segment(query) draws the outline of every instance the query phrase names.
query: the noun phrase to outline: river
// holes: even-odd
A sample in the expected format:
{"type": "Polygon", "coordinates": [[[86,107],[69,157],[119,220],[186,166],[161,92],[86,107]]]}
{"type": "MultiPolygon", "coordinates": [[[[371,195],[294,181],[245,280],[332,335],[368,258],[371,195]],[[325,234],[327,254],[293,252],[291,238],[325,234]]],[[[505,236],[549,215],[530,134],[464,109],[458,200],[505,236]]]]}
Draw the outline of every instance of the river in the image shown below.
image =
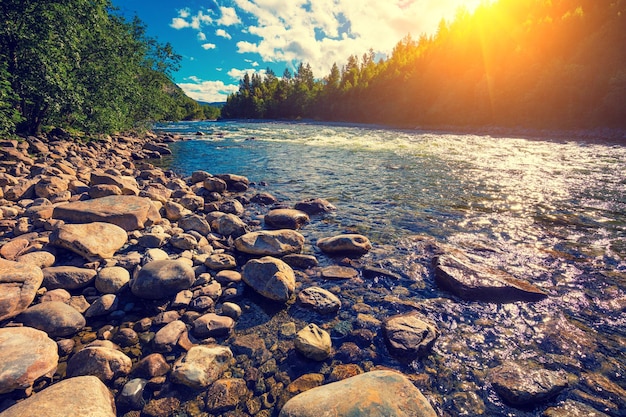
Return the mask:
{"type": "Polygon", "coordinates": [[[382,280],[346,284],[339,289],[344,306],[337,317],[325,319],[327,328],[333,329],[333,344],[342,344],[341,326],[352,326],[363,303],[376,319],[416,308],[436,323],[442,333],[429,356],[404,366],[392,360],[376,342],[358,358],[362,367],[389,366],[410,375],[442,415],[482,415],[541,416],[545,409],[570,398],[612,415],[622,415],[626,399],[620,397],[626,384],[626,147],[611,144],[434,133],[360,126],[275,122],[185,122],[155,126],[155,130],[176,133],[190,139],[169,144],[174,154],[156,163],[187,176],[196,170],[244,175],[254,182],[254,191],[267,191],[289,206],[305,198],[322,197],[333,203],[338,211],[314,219],[301,230],[307,239],[305,252],[316,255],[323,266],[333,263],[313,245],[317,238],[352,231],[368,236],[375,247],[363,260],[403,276],[399,283],[382,280]],[[532,283],[550,295],[547,300],[531,303],[492,304],[460,300],[436,287],[430,263],[432,242],[476,255],[486,265],[532,283]],[[532,360],[550,369],[564,369],[570,376],[570,385],[557,398],[526,408],[511,407],[495,395],[488,381],[489,369],[509,360],[532,360]]]}

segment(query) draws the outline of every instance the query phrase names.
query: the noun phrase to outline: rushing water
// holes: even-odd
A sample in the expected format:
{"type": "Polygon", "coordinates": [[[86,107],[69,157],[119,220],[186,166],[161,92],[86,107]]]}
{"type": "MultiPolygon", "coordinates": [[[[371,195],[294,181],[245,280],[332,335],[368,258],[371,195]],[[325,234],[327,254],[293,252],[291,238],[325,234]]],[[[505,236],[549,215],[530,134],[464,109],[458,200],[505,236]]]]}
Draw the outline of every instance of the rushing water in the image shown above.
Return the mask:
{"type": "Polygon", "coordinates": [[[438,324],[442,334],[429,357],[404,366],[382,356],[384,349],[373,347],[359,359],[364,368],[378,365],[391,366],[413,376],[416,383],[444,415],[492,415],[535,416],[566,398],[582,401],[612,415],[623,415],[626,402],[619,391],[607,393],[607,385],[597,390],[598,378],[605,378],[609,387],[625,389],[626,361],[626,147],[616,145],[418,132],[367,127],[302,123],[189,122],[157,126],[157,130],[179,133],[191,140],[169,144],[174,154],[158,163],[187,176],[196,170],[244,175],[256,183],[254,191],[268,191],[288,206],[309,197],[323,197],[339,209],[330,215],[314,218],[302,231],[307,240],[306,252],[318,255],[322,264],[332,263],[313,246],[316,238],[350,231],[368,235],[375,248],[364,260],[402,275],[401,283],[382,281],[341,284],[342,311],[336,319],[317,319],[333,330],[334,344],[341,344],[341,326],[353,326],[357,312],[367,306],[368,313],[379,319],[416,308],[438,324]],[[432,244],[451,246],[480,257],[483,263],[535,284],[551,296],[543,302],[495,304],[462,301],[436,288],[430,266],[432,244]],[[493,393],[488,382],[488,370],[504,361],[530,358],[551,369],[566,369],[570,374],[570,387],[556,399],[523,410],[507,406],[493,393]]]}

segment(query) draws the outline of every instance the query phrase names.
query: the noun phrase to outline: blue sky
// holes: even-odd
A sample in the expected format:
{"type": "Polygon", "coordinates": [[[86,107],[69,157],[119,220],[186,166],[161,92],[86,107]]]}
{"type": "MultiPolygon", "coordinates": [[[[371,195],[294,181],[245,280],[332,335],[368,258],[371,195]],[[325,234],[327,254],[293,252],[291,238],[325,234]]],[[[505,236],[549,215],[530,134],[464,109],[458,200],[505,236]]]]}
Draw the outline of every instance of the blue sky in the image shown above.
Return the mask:
{"type": "Polygon", "coordinates": [[[225,101],[227,95],[237,90],[239,81],[245,73],[258,72],[262,74],[269,66],[279,77],[287,67],[291,70],[301,62],[310,63],[316,78],[325,77],[334,61],[341,67],[352,53],[360,57],[371,48],[380,56],[386,56],[400,39],[409,33],[416,39],[421,33],[432,34],[442,18],[452,19],[460,5],[472,11],[482,0],[111,0],[121,13],[129,19],[136,15],[146,24],[149,36],[157,38],[161,43],[169,42],[182,57],[181,68],[174,76],[174,81],[191,97],[197,100],[209,102],[225,101]]]}

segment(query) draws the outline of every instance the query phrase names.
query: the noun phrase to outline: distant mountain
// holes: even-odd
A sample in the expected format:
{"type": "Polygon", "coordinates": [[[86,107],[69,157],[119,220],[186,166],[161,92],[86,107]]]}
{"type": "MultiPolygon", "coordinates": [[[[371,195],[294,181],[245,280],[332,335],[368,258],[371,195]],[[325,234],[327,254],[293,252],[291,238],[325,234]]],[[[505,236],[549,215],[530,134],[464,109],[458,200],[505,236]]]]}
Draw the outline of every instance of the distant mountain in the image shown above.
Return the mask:
{"type": "Polygon", "coordinates": [[[224,106],[227,103],[225,102],[210,102],[196,101],[201,105],[206,105],[220,108],[224,106]]]}

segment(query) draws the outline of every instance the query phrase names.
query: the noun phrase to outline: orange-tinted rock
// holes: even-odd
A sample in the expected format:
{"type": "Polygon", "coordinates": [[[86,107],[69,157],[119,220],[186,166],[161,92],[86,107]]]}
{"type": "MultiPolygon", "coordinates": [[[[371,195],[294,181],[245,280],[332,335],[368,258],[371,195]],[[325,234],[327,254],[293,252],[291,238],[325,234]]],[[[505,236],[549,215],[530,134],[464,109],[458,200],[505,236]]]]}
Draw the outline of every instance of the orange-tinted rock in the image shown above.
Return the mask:
{"type": "Polygon", "coordinates": [[[16,316],[25,310],[33,301],[40,286],[43,281],[43,273],[39,267],[0,259],[0,321],[8,319],[16,316]]]}

